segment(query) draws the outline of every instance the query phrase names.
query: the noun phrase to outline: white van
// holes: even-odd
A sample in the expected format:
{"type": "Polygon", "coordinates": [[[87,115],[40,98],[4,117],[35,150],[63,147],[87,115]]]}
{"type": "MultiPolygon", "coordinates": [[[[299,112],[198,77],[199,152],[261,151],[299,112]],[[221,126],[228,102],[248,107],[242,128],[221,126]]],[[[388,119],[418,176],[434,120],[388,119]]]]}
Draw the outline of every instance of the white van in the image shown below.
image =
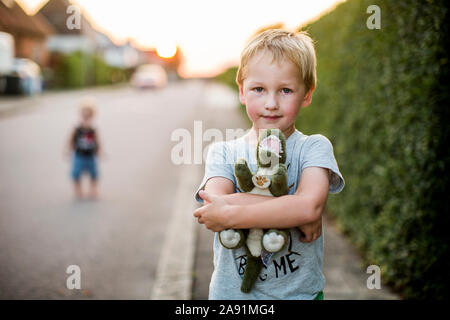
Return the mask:
{"type": "Polygon", "coordinates": [[[138,67],[132,76],[131,81],[130,80],[132,86],[138,88],[162,88],[166,86],[168,82],[168,78],[167,74],[165,70],[162,66],[154,64],[145,64],[138,67]]]}

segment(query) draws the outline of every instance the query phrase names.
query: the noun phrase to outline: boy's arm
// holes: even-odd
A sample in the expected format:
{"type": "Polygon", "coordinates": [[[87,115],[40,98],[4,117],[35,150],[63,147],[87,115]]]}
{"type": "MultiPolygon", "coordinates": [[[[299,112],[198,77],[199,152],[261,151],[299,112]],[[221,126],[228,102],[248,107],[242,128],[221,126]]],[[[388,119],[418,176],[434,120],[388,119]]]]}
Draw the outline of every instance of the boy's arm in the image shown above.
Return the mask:
{"type": "Polygon", "coordinates": [[[103,152],[102,146],[100,138],[98,131],[96,131],[96,139],[97,151],[99,154],[103,152]]]}
{"type": "Polygon", "coordinates": [[[99,134],[97,129],[95,132],[96,137],[97,153],[99,156],[105,158],[106,156],[106,155],[103,148],[102,140],[99,134]]]}
{"type": "Polygon", "coordinates": [[[227,194],[222,197],[231,205],[246,205],[255,204],[267,201],[275,198],[271,197],[273,196],[268,196],[252,194],[248,193],[234,193],[230,194],[227,194]]]}
{"type": "MultiPolygon", "coordinates": [[[[233,205],[243,205],[254,204],[266,201],[274,197],[268,196],[258,195],[246,193],[234,193],[234,183],[227,178],[221,177],[214,177],[209,179],[205,186],[204,190],[209,193],[212,194],[223,196],[223,198],[228,204],[233,205]]],[[[208,204],[210,201],[204,200],[205,201],[204,205],[208,204]]]]}
{"type": "Polygon", "coordinates": [[[225,216],[225,227],[239,229],[246,228],[287,228],[296,227],[316,221],[320,218],[327,201],[329,186],[329,170],[321,167],[307,167],[302,173],[298,189],[294,195],[288,195],[276,198],[251,204],[244,204],[230,205],[225,216]]]}
{"type": "MultiPolygon", "coordinates": [[[[232,181],[227,178],[217,176],[219,177],[213,177],[208,180],[205,185],[204,190],[209,193],[217,195],[225,195],[232,194],[234,191],[234,185],[232,181]]],[[[210,201],[204,200],[204,205],[207,205],[210,201]]]]}
{"type": "Polygon", "coordinates": [[[70,152],[73,151],[74,147],[73,145],[73,141],[75,133],[75,130],[72,130],[71,134],[69,136],[68,140],[66,142],[64,149],[64,155],[66,156],[70,155],[70,152]]]}
{"type": "Polygon", "coordinates": [[[252,204],[246,204],[230,205],[224,198],[226,197],[207,192],[199,194],[202,199],[210,203],[194,211],[194,216],[198,218],[199,223],[205,224],[207,228],[213,231],[219,231],[230,228],[240,229],[249,228],[288,228],[301,226],[315,223],[320,220],[322,212],[325,207],[329,189],[329,170],[319,167],[309,167],[303,170],[298,189],[294,195],[288,195],[264,201],[252,204]]]}

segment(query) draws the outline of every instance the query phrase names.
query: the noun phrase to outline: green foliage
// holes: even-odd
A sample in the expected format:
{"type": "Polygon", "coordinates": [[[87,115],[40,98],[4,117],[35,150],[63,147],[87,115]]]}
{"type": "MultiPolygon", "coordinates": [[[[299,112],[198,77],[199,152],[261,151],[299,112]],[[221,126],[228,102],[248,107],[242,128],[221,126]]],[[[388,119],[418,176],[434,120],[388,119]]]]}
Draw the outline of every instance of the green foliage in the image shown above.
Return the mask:
{"type": "Polygon", "coordinates": [[[316,42],[318,61],[318,85],[311,105],[300,112],[296,125],[303,133],[310,134],[320,132],[330,138],[341,170],[346,180],[346,187],[339,196],[330,198],[328,207],[364,254],[367,263],[381,266],[382,277],[406,298],[448,298],[449,250],[446,232],[449,227],[449,214],[444,200],[448,193],[449,129],[448,57],[444,49],[445,38],[448,33],[448,11],[443,1],[394,1],[352,0],[340,5],[336,9],[305,28],[316,42]],[[368,30],[366,8],[373,3],[381,8],[381,30],[368,30]]]}
{"type": "Polygon", "coordinates": [[[126,81],[129,77],[130,72],[128,70],[124,70],[107,65],[101,58],[96,55],[84,53],[79,51],[69,54],[56,56],[52,70],[47,70],[44,75],[49,86],[55,88],[77,88],[96,85],[106,85],[126,81]]]}
{"type": "MultiPolygon", "coordinates": [[[[222,83],[228,86],[237,92],[239,92],[239,88],[236,82],[236,76],[238,68],[236,65],[235,67],[231,67],[226,70],[222,73],[218,75],[214,78],[214,80],[222,83]]],[[[240,103],[239,104],[239,110],[242,114],[249,124],[249,126],[251,126],[251,122],[247,115],[245,106],[240,103]]]]}
{"type": "Polygon", "coordinates": [[[216,76],[215,79],[216,80],[225,84],[233,89],[237,91],[239,90],[238,86],[236,82],[236,76],[238,68],[239,67],[234,66],[229,68],[222,73],[216,76]]]}
{"type": "Polygon", "coordinates": [[[75,53],[68,55],[63,59],[62,63],[63,85],[64,87],[75,88],[85,86],[92,83],[92,75],[91,71],[93,66],[93,60],[91,56],[80,52],[75,52],[75,53]]]}

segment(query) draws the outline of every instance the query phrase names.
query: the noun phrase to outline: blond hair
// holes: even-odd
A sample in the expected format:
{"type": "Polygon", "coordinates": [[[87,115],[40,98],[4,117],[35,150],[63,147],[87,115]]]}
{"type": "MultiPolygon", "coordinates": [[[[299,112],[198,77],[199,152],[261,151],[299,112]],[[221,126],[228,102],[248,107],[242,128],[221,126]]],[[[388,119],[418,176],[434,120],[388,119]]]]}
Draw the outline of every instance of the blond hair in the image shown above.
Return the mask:
{"type": "Polygon", "coordinates": [[[316,58],[313,40],[308,35],[305,31],[297,32],[291,32],[280,29],[269,29],[257,35],[249,41],[241,53],[240,62],[236,77],[236,82],[241,86],[247,74],[247,66],[252,57],[258,53],[264,51],[268,51],[272,53],[273,61],[280,62],[286,58],[292,61],[299,71],[299,80],[302,80],[305,85],[306,92],[316,87],[316,58]]]}

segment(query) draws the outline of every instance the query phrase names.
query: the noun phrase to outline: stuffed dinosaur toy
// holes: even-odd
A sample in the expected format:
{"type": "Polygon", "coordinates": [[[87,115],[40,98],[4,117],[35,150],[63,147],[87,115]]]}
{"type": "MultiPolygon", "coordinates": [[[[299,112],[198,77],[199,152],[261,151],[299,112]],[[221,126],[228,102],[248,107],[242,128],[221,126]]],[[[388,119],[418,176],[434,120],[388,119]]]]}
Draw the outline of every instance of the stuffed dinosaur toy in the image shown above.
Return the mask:
{"type": "MultiPolygon", "coordinates": [[[[278,129],[266,129],[261,132],[256,149],[257,169],[256,173],[251,172],[245,159],[239,158],[234,165],[234,173],[240,190],[247,193],[277,197],[288,194],[289,189],[288,185],[287,168],[285,164],[286,160],[286,140],[284,134],[278,129]]],[[[241,291],[245,293],[250,292],[261,271],[263,264],[263,259],[272,254],[283,250],[288,240],[288,230],[268,229],[262,229],[253,228],[240,230],[228,229],[224,230],[219,233],[219,240],[222,245],[229,249],[236,249],[244,246],[247,254],[247,260],[241,287],[241,291]]]]}

